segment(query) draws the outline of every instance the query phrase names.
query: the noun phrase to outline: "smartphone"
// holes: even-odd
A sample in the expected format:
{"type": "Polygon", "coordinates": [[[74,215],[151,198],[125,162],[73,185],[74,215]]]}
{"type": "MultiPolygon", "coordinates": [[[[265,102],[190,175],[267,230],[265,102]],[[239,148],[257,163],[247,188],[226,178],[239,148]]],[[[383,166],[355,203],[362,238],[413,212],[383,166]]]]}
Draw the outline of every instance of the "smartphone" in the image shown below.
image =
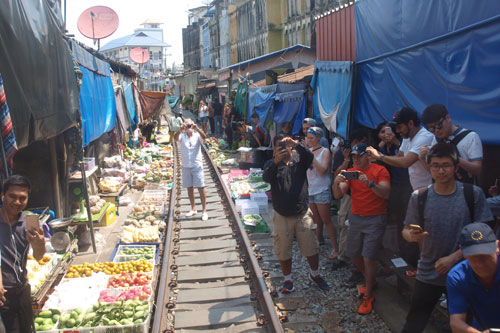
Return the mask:
{"type": "Polygon", "coordinates": [[[423,228],[419,225],[411,224],[409,226],[410,229],[415,230],[419,232],[423,232],[423,228]]]}
{"type": "Polygon", "coordinates": [[[357,171],[345,171],[341,174],[347,179],[345,180],[355,180],[359,179],[359,172],[357,171]]]}
{"type": "Polygon", "coordinates": [[[283,141],[282,140],[279,144],[279,148],[282,149],[286,149],[287,147],[287,143],[283,141]]]}
{"type": "Polygon", "coordinates": [[[30,214],[26,216],[26,227],[28,231],[32,230],[39,231],[40,226],[39,222],[39,218],[37,214],[30,214]]]}

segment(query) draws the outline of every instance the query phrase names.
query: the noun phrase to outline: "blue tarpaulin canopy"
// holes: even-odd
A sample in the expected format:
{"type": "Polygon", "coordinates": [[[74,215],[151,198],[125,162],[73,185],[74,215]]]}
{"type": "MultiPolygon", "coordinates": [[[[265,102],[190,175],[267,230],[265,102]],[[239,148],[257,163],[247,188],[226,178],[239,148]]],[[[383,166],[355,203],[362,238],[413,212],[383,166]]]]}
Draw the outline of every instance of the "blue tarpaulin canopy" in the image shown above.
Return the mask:
{"type": "Polygon", "coordinates": [[[130,119],[132,129],[135,130],[138,124],[138,120],[134,99],[134,94],[133,90],[134,88],[132,83],[131,83],[126,86],[124,92],[126,104],[130,119]]]}
{"type": "Polygon", "coordinates": [[[251,115],[255,112],[259,117],[261,123],[263,124],[266,122],[269,112],[274,104],[274,98],[276,94],[277,85],[276,84],[263,87],[248,87],[248,99],[247,120],[250,121],[251,115]]]}
{"type": "Polygon", "coordinates": [[[302,129],[302,122],[305,117],[306,111],[306,106],[305,89],[301,89],[303,90],[289,91],[285,92],[276,94],[275,101],[276,99],[276,105],[273,119],[277,124],[284,122],[290,122],[294,121],[292,132],[295,135],[299,133],[302,129]]]}
{"type": "Polygon", "coordinates": [[[91,142],[97,139],[103,134],[113,129],[116,124],[116,104],[114,92],[110,74],[110,69],[109,64],[95,57],[73,41],[72,49],[77,62],[78,62],[83,75],[80,90],[80,103],[82,122],[83,144],[85,147],[91,142]]]}
{"type": "Polygon", "coordinates": [[[403,106],[409,106],[421,113],[429,104],[440,103],[447,107],[454,122],[478,132],[485,143],[500,144],[500,137],[497,133],[500,123],[500,86],[497,81],[500,76],[500,7],[497,1],[474,1],[464,0],[442,1],[382,0],[361,0],[356,3],[355,11],[357,66],[357,81],[355,122],[373,128],[380,122],[392,119],[394,113],[403,106]]]}
{"type": "Polygon", "coordinates": [[[328,130],[335,132],[344,137],[347,137],[347,132],[349,112],[351,105],[352,66],[352,61],[316,61],[314,75],[311,82],[311,86],[314,91],[314,118],[319,121],[324,123],[328,130]]]}

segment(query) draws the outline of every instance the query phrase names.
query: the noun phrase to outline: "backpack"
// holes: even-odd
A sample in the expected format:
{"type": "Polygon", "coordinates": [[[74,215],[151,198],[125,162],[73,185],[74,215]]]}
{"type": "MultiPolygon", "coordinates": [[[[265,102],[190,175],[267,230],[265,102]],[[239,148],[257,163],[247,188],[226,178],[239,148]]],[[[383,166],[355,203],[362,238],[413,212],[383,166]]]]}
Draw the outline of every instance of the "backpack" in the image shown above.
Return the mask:
{"type": "MultiPolygon", "coordinates": [[[[425,205],[427,200],[428,190],[429,187],[426,187],[418,189],[418,196],[417,201],[419,217],[419,225],[424,229],[424,215],[425,205]]],[[[471,222],[475,221],[474,220],[474,194],[473,185],[468,183],[463,183],[464,191],[463,189],[465,199],[470,213],[471,222]]]]}
{"type": "MultiPolygon", "coordinates": [[[[462,168],[460,167],[459,167],[456,174],[456,179],[464,183],[468,183],[473,184],[475,181],[474,176],[470,176],[468,172],[462,168]]],[[[458,143],[465,137],[470,133],[474,131],[471,130],[464,130],[451,140],[444,140],[444,142],[450,143],[457,147],[458,143]]],[[[457,150],[458,152],[458,147],[457,150]]],[[[460,152],[459,155],[460,157],[460,152]]]]}

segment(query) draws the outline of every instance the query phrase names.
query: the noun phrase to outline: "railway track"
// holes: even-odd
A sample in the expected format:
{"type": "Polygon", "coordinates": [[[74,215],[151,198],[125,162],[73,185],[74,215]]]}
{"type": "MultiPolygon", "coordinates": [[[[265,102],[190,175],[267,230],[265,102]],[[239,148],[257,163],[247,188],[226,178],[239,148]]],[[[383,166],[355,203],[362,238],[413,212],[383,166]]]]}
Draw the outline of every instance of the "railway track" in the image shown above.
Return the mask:
{"type": "MultiPolygon", "coordinates": [[[[181,178],[180,153],[176,144],[174,148],[175,163],[173,188],[170,198],[167,233],[164,248],[152,332],[222,331],[227,332],[284,332],[249,240],[237,214],[228,189],[222,183],[221,176],[203,146],[203,160],[206,184],[208,221],[201,221],[201,214],[188,218],[184,216],[191,209],[186,189],[182,188],[181,178]]],[[[196,205],[201,209],[201,202],[195,189],[196,205]]]]}

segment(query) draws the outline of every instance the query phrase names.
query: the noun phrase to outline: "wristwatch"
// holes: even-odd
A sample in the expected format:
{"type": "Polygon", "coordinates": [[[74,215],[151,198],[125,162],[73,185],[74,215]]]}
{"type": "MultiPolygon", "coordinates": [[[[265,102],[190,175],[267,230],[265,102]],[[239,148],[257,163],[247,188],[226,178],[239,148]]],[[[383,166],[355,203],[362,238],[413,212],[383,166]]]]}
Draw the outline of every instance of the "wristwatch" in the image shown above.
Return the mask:
{"type": "Polygon", "coordinates": [[[386,155],[382,153],[379,153],[380,158],[379,159],[381,162],[383,158],[383,157],[387,156],[386,155]]]}
{"type": "Polygon", "coordinates": [[[370,180],[369,183],[368,187],[371,188],[375,187],[376,185],[376,183],[372,180],[370,180]]]}

